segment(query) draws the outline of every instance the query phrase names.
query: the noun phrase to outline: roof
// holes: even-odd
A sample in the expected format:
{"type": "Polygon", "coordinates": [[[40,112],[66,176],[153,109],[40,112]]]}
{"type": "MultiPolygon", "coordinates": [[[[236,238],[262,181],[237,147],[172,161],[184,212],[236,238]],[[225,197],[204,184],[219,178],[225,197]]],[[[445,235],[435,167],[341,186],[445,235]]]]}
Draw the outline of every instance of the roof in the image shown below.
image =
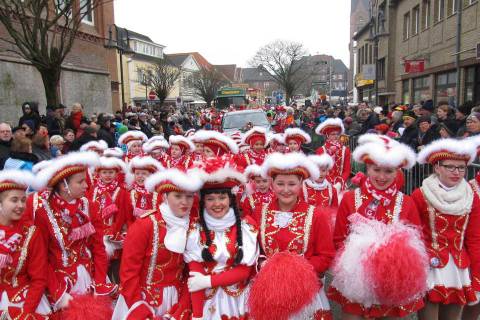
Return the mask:
{"type": "Polygon", "coordinates": [[[346,66],[341,59],[335,59],[333,62],[333,72],[336,74],[343,74],[349,71],[349,70],[346,66]]]}
{"type": "Polygon", "coordinates": [[[147,42],[160,46],[165,47],[164,45],[159,44],[155,42],[149,37],[145,35],[139,33],[126,28],[118,27],[118,38],[125,42],[126,45],[127,33],[129,39],[137,39],[142,41],[147,42]]]}
{"type": "Polygon", "coordinates": [[[215,68],[222,73],[232,82],[236,81],[237,77],[236,79],[237,68],[235,64],[231,64],[227,65],[214,65],[215,68]]]}
{"type": "Polygon", "coordinates": [[[271,75],[264,69],[260,67],[256,68],[242,68],[243,77],[243,81],[245,82],[264,81],[273,81],[273,79],[271,75]]]}
{"type": "Polygon", "coordinates": [[[369,19],[364,26],[360,28],[358,32],[357,32],[353,35],[352,39],[356,41],[357,40],[361,37],[360,36],[370,29],[370,25],[371,21],[369,19]]]}
{"type": "Polygon", "coordinates": [[[165,54],[165,57],[174,65],[178,67],[182,65],[184,62],[190,55],[189,53],[182,53],[180,54],[165,54]]]}
{"type": "Polygon", "coordinates": [[[212,66],[200,53],[196,52],[189,52],[185,53],[175,53],[166,55],[169,60],[175,65],[177,66],[181,66],[186,59],[191,55],[195,60],[199,66],[208,69],[210,69],[212,66]]]}

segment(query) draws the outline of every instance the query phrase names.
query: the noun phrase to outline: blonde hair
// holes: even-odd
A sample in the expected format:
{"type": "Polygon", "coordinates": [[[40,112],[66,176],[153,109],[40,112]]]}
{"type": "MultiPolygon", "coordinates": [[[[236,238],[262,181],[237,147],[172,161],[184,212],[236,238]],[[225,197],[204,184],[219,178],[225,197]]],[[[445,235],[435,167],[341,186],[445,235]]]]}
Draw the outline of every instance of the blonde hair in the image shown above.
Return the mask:
{"type": "Polygon", "coordinates": [[[65,143],[64,142],[64,138],[59,135],[53,135],[50,139],[50,144],[53,145],[57,145],[65,143]]]}

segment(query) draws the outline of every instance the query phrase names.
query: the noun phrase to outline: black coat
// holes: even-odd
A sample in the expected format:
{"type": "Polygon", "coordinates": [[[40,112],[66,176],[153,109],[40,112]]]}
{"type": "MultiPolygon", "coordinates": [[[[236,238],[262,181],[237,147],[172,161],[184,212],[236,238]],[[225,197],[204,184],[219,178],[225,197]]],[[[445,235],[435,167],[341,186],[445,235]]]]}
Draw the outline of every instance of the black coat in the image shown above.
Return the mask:
{"type": "Polygon", "coordinates": [[[91,135],[83,133],[79,138],[74,140],[71,145],[69,149],[69,151],[77,151],[79,150],[81,146],[91,141],[97,141],[99,140],[95,137],[91,135]]]}
{"type": "Polygon", "coordinates": [[[440,138],[438,133],[436,131],[435,126],[434,128],[430,127],[425,134],[422,135],[420,131],[418,131],[418,146],[423,146],[427,145],[435,140],[439,139],[440,138]]]}
{"type": "Polygon", "coordinates": [[[402,143],[409,145],[412,149],[417,150],[418,142],[417,138],[418,136],[418,131],[414,124],[410,126],[405,128],[401,137],[399,141],[402,143]]]}
{"type": "Polygon", "coordinates": [[[103,140],[107,143],[109,148],[112,148],[116,146],[115,143],[115,139],[114,134],[109,131],[108,128],[102,127],[98,130],[97,135],[98,140],[103,140]]]}

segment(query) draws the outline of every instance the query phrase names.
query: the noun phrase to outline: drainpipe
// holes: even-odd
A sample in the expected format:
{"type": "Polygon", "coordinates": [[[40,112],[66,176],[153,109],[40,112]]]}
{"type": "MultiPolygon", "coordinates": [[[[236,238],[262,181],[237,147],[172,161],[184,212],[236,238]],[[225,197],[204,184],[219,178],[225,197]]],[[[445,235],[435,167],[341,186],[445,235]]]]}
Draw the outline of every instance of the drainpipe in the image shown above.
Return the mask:
{"type": "Polygon", "coordinates": [[[456,12],[457,16],[456,23],[456,56],[455,60],[456,72],[457,79],[456,80],[456,107],[458,107],[460,103],[461,83],[461,72],[460,63],[461,53],[460,55],[461,47],[461,35],[462,31],[461,27],[462,23],[462,5],[463,1],[459,0],[456,0],[456,12]]]}

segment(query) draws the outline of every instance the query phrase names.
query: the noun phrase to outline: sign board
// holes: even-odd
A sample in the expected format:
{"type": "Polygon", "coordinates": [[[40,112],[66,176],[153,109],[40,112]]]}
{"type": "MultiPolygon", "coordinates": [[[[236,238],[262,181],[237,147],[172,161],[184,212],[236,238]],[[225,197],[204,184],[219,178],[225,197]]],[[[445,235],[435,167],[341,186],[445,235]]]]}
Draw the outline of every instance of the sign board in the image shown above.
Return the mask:
{"type": "Polygon", "coordinates": [[[480,43],[477,43],[476,48],[476,58],[480,60],[480,43]]]}
{"type": "Polygon", "coordinates": [[[245,94],[246,90],[242,88],[224,88],[217,91],[217,97],[226,97],[241,96],[245,96],[245,94]]]}
{"type": "Polygon", "coordinates": [[[376,72],[376,68],[375,64],[365,64],[367,65],[363,65],[362,69],[363,79],[366,80],[375,80],[376,76],[375,70],[376,72]]]}
{"type": "Polygon", "coordinates": [[[408,74],[424,72],[425,68],[425,60],[405,60],[404,63],[404,72],[408,74]]]}
{"type": "Polygon", "coordinates": [[[157,97],[155,92],[154,91],[150,91],[148,95],[148,99],[151,100],[155,100],[157,97]]]}
{"type": "Polygon", "coordinates": [[[176,98],[176,104],[177,108],[181,107],[183,105],[182,96],[181,98],[180,96],[176,98]]]}

